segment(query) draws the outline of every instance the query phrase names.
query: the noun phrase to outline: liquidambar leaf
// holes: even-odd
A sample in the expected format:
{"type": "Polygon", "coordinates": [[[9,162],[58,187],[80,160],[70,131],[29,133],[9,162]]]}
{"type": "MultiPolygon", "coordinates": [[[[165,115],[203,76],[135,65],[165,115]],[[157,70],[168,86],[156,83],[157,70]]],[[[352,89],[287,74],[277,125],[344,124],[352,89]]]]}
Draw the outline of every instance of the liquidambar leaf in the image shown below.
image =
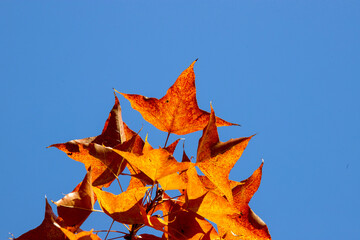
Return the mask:
{"type": "Polygon", "coordinates": [[[147,175],[150,178],[154,181],[156,181],[164,177],[174,173],[183,171],[187,169],[192,164],[188,162],[184,163],[177,162],[175,158],[165,149],[159,148],[161,149],[153,149],[148,151],[142,155],[139,155],[132,153],[121,151],[114,149],[112,150],[126,159],[129,163],[137,168],[147,175]]]}
{"type": "Polygon", "coordinates": [[[86,169],[89,169],[91,166],[92,172],[93,186],[101,186],[108,187],[111,183],[124,169],[126,165],[126,161],[122,157],[115,153],[110,149],[106,147],[96,144],[92,143],[84,143],[80,140],[73,140],[66,143],[54,144],[49,147],[55,147],[64,152],[71,158],[77,161],[84,163],[86,169]]]}
{"type": "Polygon", "coordinates": [[[144,187],[135,189],[131,189],[124,192],[118,195],[115,195],[109,192],[103,191],[99,189],[94,187],[94,191],[97,197],[99,203],[104,212],[116,221],[126,224],[144,224],[144,218],[141,212],[141,208],[143,208],[139,202],[142,200],[148,188],[149,187],[144,187]]]}
{"type": "Polygon", "coordinates": [[[203,134],[199,141],[196,164],[209,180],[214,183],[219,190],[224,194],[230,203],[233,203],[233,198],[230,186],[229,175],[231,170],[242,154],[251,138],[252,137],[232,139],[226,142],[220,142],[215,122],[216,122],[215,114],[213,109],[211,106],[211,112],[210,119],[207,126],[203,129],[203,134]]]}
{"type": "Polygon", "coordinates": [[[75,234],[70,231],[66,230],[68,229],[61,228],[61,230],[69,239],[70,240],[101,240],[101,238],[97,236],[98,235],[92,233],[92,231],[83,231],[79,233],[75,234]]]}
{"type": "Polygon", "coordinates": [[[181,207],[178,203],[173,201],[170,199],[161,203],[161,209],[167,217],[168,226],[164,229],[168,230],[164,233],[171,236],[168,239],[184,240],[213,239],[220,239],[220,238],[213,226],[209,222],[199,215],[191,211],[186,210],[181,207]]]}
{"type": "Polygon", "coordinates": [[[36,228],[25,233],[18,238],[13,239],[16,240],[66,240],[68,239],[65,235],[60,229],[59,225],[56,221],[57,218],[53,211],[46,198],[45,215],[43,222],[37,227],[36,228]]]}
{"type": "Polygon", "coordinates": [[[231,240],[239,240],[237,239],[251,240],[255,239],[262,240],[267,240],[271,239],[268,229],[266,225],[253,211],[248,204],[254,194],[257,190],[260,184],[262,175],[263,162],[256,171],[247,179],[241,182],[244,184],[234,187],[232,190],[233,193],[235,206],[239,211],[237,217],[231,216],[224,217],[218,226],[222,236],[226,239],[231,240]]]}
{"type": "MultiPolygon", "coordinates": [[[[126,125],[122,120],[120,103],[115,94],[115,103],[104,126],[102,133],[98,136],[74,140],[64,143],[54,144],[48,147],[55,147],[63,151],[71,158],[77,161],[84,163],[87,170],[90,166],[92,169],[93,186],[103,186],[108,187],[118,174],[124,170],[126,163],[122,158],[115,154],[110,150],[109,150],[104,147],[112,147],[121,146],[122,142],[126,145],[126,141],[131,141],[136,134],[126,126],[126,125]]],[[[138,145],[137,143],[134,147],[138,145]]]]}
{"type": "Polygon", "coordinates": [[[188,209],[213,222],[218,223],[220,219],[228,215],[232,216],[237,214],[238,210],[229,203],[225,198],[205,189],[199,178],[197,173],[195,167],[191,167],[186,171],[187,177],[187,192],[186,190],[187,198],[187,202],[186,204],[188,209]]]}
{"type": "MultiPolygon", "coordinates": [[[[168,90],[165,96],[160,99],[152,98],[148,98],[141,95],[120,93],[130,101],[132,107],[136,110],[140,112],[144,119],[159,129],[166,132],[182,135],[201,130],[205,127],[209,119],[209,113],[200,109],[198,106],[196,98],[195,77],[193,67],[196,61],[195,61],[184,71],[183,71],[176,81],[168,90]]],[[[217,117],[216,122],[217,126],[225,126],[238,125],[236,124],[230,123],[217,117]]]]}
{"type": "Polygon", "coordinates": [[[78,229],[91,213],[95,202],[94,193],[91,184],[92,180],[91,179],[91,168],[87,173],[82,182],[78,190],[75,189],[74,191],[66,195],[60,200],[54,203],[57,205],[57,210],[59,215],[62,219],[66,227],[73,227],[74,229],[78,229]]]}

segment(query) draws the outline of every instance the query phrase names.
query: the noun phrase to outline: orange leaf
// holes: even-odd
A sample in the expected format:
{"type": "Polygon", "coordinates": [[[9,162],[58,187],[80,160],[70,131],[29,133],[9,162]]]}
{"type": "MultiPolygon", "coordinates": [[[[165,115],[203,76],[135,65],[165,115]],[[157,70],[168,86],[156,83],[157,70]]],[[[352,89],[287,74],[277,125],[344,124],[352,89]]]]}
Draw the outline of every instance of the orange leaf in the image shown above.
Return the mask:
{"type": "Polygon", "coordinates": [[[125,158],[129,163],[139,169],[143,172],[150,178],[154,181],[158,180],[168,175],[185,170],[192,164],[190,163],[183,163],[177,162],[175,158],[165,149],[159,148],[161,149],[153,149],[148,151],[140,156],[136,154],[117,150],[116,148],[112,150],[117,153],[121,156],[125,158]]]}
{"type": "Polygon", "coordinates": [[[154,235],[148,234],[140,234],[139,236],[135,236],[135,239],[144,240],[161,240],[163,239],[159,237],[154,235]]]}
{"type": "Polygon", "coordinates": [[[108,118],[105,123],[102,133],[94,139],[93,143],[97,143],[101,145],[112,147],[116,147],[115,146],[124,142],[127,140],[129,140],[134,133],[125,125],[122,119],[120,103],[115,93],[114,92],[115,98],[115,103],[110,113],[108,118]]]}
{"type": "Polygon", "coordinates": [[[53,211],[46,198],[45,215],[43,222],[37,227],[36,228],[25,233],[18,238],[14,238],[17,240],[40,240],[38,239],[47,240],[64,240],[68,239],[65,235],[60,229],[59,225],[56,221],[57,218],[53,211]]]}
{"type": "Polygon", "coordinates": [[[61,228],[61,231],[71,240],[101,240],[101,238],[97,236],[98,235],[92,233],[92,231],[83,231],[79,233],[75,234],[67,230],[68,229],[61,228]]]}
{"type": "Polygon", "coordinates": [[[111,183],[124,169],[126,165],[126,161],[121,157],[110,149],[100,145],[92,143],[84,143],[80,140],[73,140],[66,143],[56,144],[51,145],[50,147],[55,147],[64,152],[71,158],[77,161],[84,163],[86,169],[91,168],[93,172],[92,174],[93,184],[95,186],[103,186],[108,187],[111,183]]]}
{"type": "Polygon", "coordinates": [[[121,113],[121,108],[117,97],[115,94],[115,103],[106,122],[101,135],[82,139],[73,140],[65,143],[54,144],[48,147],[55,147],[63,151],[71,158],[77,161],[84,163],[87,170],[90,166],[92,169],[93,186],[103,186],[108,187],[118,174],[122,172],[127,164],[124,160],[109,150],[104,147],[118,147],[124,144],[123,149],[127,146],[127,150],[132,149],[132,147],[137,148],[140,144],[142,150],[141,138],[138,136],[123,123],[121,113]],[[130,148],[126,141],[129,140],[128,142],[135,143],[130,148]]]}
{"type": "MultiPolygon", "coordinates": [[[[196,61],[194,61],[178,78],[174,84],[174,85],[169,88],[165,96],[160,99],[152,98],[148,98],[141,95],[129,94],[121,93],[124,97],[130,101],[132,107],[136,110],[140,112],[144,119],[160,130],[171,133],[182,135],[197,131],[203,129],[207,124],[209,117],[209,113],[200,109],[198,106],[196,98],[195,77],[193,67],[196,61]]],[[[217,126],[225,126],[238,125],[236,124],[230,123],[219,118],[217,118],[217,126]]]]}
{"type": "Polygon", "coordinates": [[[188,180],[186,195],[188,200],[187,205],[187,209],[188,209],[218,224],[218,220],[227,215],[234,215],[238,213],[237,209],[232,206],[225,198],[205,189],[198,176],[195,167],[191,167],[186,172],[188,180]]]}
{"type": "Polygon", "coordinates": [[[171,174],[159,179],[158,181],[160,184],[162,189],[165,190],[169,190],[184,189],[186,188],[186,184],[182,179],[178,173],[174,173],[172,174],[171,174]]]}
{"type": "Polygon", "coordinates": [[[170,154],[174,154],[174,152],[178,143],[180,140],[181,139],[177,139],[177,140],[165,148],[170,154]]]}
{"type": "Polygon", "coordinates": [[[162,203],[162,210],[164,214],[168,216],[167,221],[169,222],[167,227],[168,233],[171,237],[170,239],[184,240],[188,239],[191,240],[206,239],[207,235],[211,236],[211,239],[218,238],[219,240],[219,236],[214,228],[209,222],[199,215],[191,211],[188,211],[184,209],[178,204],[171,200],[168,200],[162,203]]]}
{"type": "Polygon", "coordinates": [[[230,186],[229,175],[231,170],[244,151],[251,137],[232,139],[226,142],[220,142],[215,122],[216,120],[214,111],[211,106],[211,112],[210,119],[207,126],[203,129],[203,134],[199,141],[197,157],[197,165],[200,169],[217,187],[226,197],[231,204],[233,202],[233,198],[230,186]]]}
{"type": "Polygon", "coordinates": [[[92,211],[95,202],[94,193],[91,184],[92,181],[91,176],[91,168],[87,173],[79,187],[79,189],[72,192],[68,194],[60,200],[56,202],[57,208],[58,213],[64,222],[65,226],[74,227],[72,228],[78,229],[84,221],[85,221],[92,211]]]}
{"type": "Polygon", "coordinates": [[[128,190],[118,195],[115,195],[109,192],[106,192],[94,187],[94,191],[97,197],[99,203],[104,212],[116,221],[127,224],[144,224],[144,219],[141,213],[141,209],[144,207],[139,203],[143,198],[148,188],[146,187],[128,190]]]}
{"type": "Polygon", "coordinates": [[[248,204],[251,199],[253,195],[257,190],[261,181],[263,162],[256,171],[247,179],[241,182],[244,184],[234,187],[232,190],[234,198],[235,207],[238,209],[239,213],[236,217],[232,217],[228,216],[222,219],[219,225],[221,228],[222,235],[226,234],[225,239],[233,240],[241,238],[245,240],[249,239],[250,240],[255,239],[264,240],[271,239],[268,229],[266,225],[250,208],[248,204]]]}

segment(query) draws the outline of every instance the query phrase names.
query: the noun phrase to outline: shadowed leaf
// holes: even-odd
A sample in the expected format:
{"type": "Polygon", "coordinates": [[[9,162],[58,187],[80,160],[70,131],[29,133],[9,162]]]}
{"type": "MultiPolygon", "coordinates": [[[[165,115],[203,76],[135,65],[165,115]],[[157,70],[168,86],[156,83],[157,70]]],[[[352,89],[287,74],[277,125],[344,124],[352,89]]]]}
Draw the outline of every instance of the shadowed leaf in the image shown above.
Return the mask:
{"type": "Polygon", "coordinates": [[[37,227],[36,228],[25,233],[18,238],[14,238],[17,240],[66,240],[68,239],[64,233],[60,230],[60,226],[59,225],[56,221],[57,218],[53,211],[46,198],[45,211],[45,216],[43,222],[37,227]]]}
{"type": "Polygon", "coordinates": [[[63,220],[65,225],[78,229],[91,213],[95,202],[94,193],[91,184],[92,180],[91,179],[91,168],[87,173],[79,187],[72,192],[66,195],[60,200],[54,203],[57,205],[57,210],[59,215],[63,220]]]}

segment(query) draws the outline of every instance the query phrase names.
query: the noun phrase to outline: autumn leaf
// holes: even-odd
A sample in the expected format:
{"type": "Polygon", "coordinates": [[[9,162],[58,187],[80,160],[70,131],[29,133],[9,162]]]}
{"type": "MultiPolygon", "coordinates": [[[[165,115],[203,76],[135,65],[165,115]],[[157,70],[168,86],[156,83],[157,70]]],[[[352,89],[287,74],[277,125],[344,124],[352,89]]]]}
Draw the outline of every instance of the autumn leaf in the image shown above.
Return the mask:
{"type": "Polygon", "coordinates": [[[181,139],[177,139],[177,140],[165,148],[170,154],[174,154],[175,148],[176,150],[177,145],[180,140],[181,139]]]}
{"type": "Polygon", "coordinates": [[[80,185],[72,192],[66,195],[60,200],[54,203],[57,205],[57,210],[59,215],[62,219],[66,227],[71,227],[75,229],[78,229],[91,213],[93,209],[93,206],[95,202],[94,193],[91,184],[92,181],[91,176],[91,168],[87,173],[80,185]]]}
{"type": "Polygon", "coordinates": [[[143,198],[145,194],[149,187],[144,187],[135,189],[131,189],[124,192],[118,195],[115,195],[109,192],[103,191],[99,189],[94,187],[94,191],[97,197],[99,203],[104,212],[116,221],[127,224],[138,224],[144,223],[144,219],[139,208],[143,208],[140,202],[143,198]]]}
{"type": "Polygon", "coordinates": [[[154,236],[156,235],[148,234],[140,234],[139,236],[135,236],[135,239],[144,240],[162,240],[162,238],[160,237],[154,236]]]}
{"type": "Polygon", "coordinates": [[[74,140],[64,143],[54,144],[48,147],[55,147],[65,152],[68,156],[76,161],[84,163],[87,170],[90,166],[92,169],[93,186],[101,186],[108,187],[111,183],[124,169],[126,165],[126,161],[105,147],[117,147],[122,150],[131,151],[133,147],[137,147],[139,144],[142,149],[141,138],[131,130],[127,126],[122,120],[121,109],[118,99],[115,94],[115,103],[106,122],[101,135],[87,138],[74,140]],[[131,147],[126,141],[134,143],[131,147]]]}
{"type": "Polygon", "coordinates": [[[145,207],[141,205],[141,201],[149,187],[142,187],[144,188],[131,189],[117,195],[94,188],[94,191],[98,198],[99,203],[104,212],[108,215],[113,219],[118,222],[126,224],[143,224],[154,228],[158,230],[163,230],[163,228],[166,224],[163,220],[157,217],[153,216],[147,214],[145,207]]]}
{"type": "MultiPolygon", "coordinates": [[[[155,184],[155,180],[152,179],[143,172],[137,167],[137,164],[143,165],[139,163],[135,163],[135,165],[131,165],[131,163],[127,166],[132,176],[128,189],[139,187],[142,187],[147,185],[151,185],[155,184]]],[[[176,173],[173,173],[159,179],[158,181],[163,189],[166,190],[182,189],[186,187],[180,176],[176,173]]],[[[142,154],[136,154],[138,155],[149,154],[153,149],[148,142],[146,137],[142,154]]],[[[163,150],[167,150],[169,154],[173,154],[174,151],[180,139],[178,139],[163,150]]]]}
{"type": "Polygon", "coordinates": [[[230,186],[229,175],[231,170],[242,154],[248,143],[252,137],[232,139],[226,142],[220,142],[217,130],[215,114],[213,109],[211,106],[211,113],[209,121],[207,125],[203,130],[203,134],[199,141],[196,164],[205,175],[226,197],[231,204],[233,202],[233,198],[230,186]]]}
{"type": "Polygon", "coordinates": [[[240,238],[246,240],[250,240],[254,239],[263,240],[271,239],[268,229],[266,225],[253,211],[248,204],[252,197],[259,187],[261,181],[263,162],[256,171],[246,180],[242,181],[242,185],[238,185],[232,189],[234,200],[235,206],[239,212],[236,217],[232,216],[228,216],[222,219],[222,223],[218,225],[221,230],[222,235],[225,235],[225,239],[233,240],[237,240],[240,238]]]}
{"type": "Polygon", "coordinates": [[[168,175],[185,170],[192,164],[190,163],[183,163],[177,162],[175,158],[165,149],[159,148],[161,149],[153,149],[148,151],[142,155],[139,155],[132,153],[121,151],[114,149],[112,150],[126,159],[129,163],[139,169],[144,173],[151,179],[154,181],[156,181],[168,175]]]}
{"type": "Polygon", "coordinates": [[[187,198],[187,206],[186,208],[218,224],[218,220],[228,215],[236,215],[239,211],[234,207],[224,198],[206,189],[201,182],[196,171],[195,167],[191,167],[186,171],[187,177],[187,188],[186,192],[187,198]]]}
{"type": "Polygon", "coordinates": [[[115,93],[114,92],[115,98],[115,103],[110,113],[108,118],[105,123],[102,133],[94,139],[93,143],[110,147],[115,147],[115,146],[124,142],[129,139],[134,135],[132,131],[125,125],[122,119],[121,111],[121,107],[118,99],[115,93]]]}
{"type": "Polygon", "coordinates": [[[168,225],[166,229],[167,229],[167,234],[171,236],[167,239],[186,240],[209,239],[220,238],[213,226],[205,219],[199,215],[191,211],[182,208],[182,205],[179,205],[178,203],[171,200],[166,200],[161,205],[161,209],[163,212],[163,214],[167,216],[168,225]]]}
{"type": "MultiPolygon", "coordinates": [[[[176,81],[168,90],[165,96],[160,99],[152,98],[148,98],[141,95],[120,93],[127,99],[130,101],[131,105],[135,110],[139,111],[145,120],[157,128],[163,131],[179,135],[183,135],[201,130],[205,127],[209,119],[209,113],[200,109],[198,106],[196,98],[195,77],[193,67],[196,61],[195,61],[184,71],[183,71],[176,81]]],[[[217,117],[216,122],[217,126],[225,126],[238,125],[236,124],[230,123],[217,117]]]]}
{"type": "Polygon", "coordinates": [[[111,183],[124,169],[126,165],[126,161],[121,157],[115,153],[109,148],[97,144],[91,143],[87,144],[82,142],[81,140],[73,140],[66,143],[56,144],[51,145],[50,147],[55,147],[64,152],[71,158],[77,161],[84,163],[86,169],[91,168],[93,172],[93,186],[101,186],[108,187],[111,183]]]}
{"type": "Polygon", "coordinates": [[[51,207],[48,202],[46,198],[45,211],[45,216],[43,222],[37,227],[36,228],[25,233],[18,238],[13,239],[16,240],[40,240],[38,239],[45,240],[64,240],[68,239],[65,235],[60,229],[59,225],[56,221],[57,217],[56,216],[53,212],[51,207]]]}
{"type": "Polygon", "coordinates": [[[159,179],[158,181],[161,186],[162,189],[165,190],[170,190],[185,189],[186,187],[186,183],[182,180],[181,176],[177,173],[172,173],[174,174],[171,174],[159,179]]]}
{"type": "Polygon", "coordinates": [[[69,239],[70,240],[101,240],[101,238],[97,236],[98,235],[92,233],[92,231],[83,231],[76,234],[72,233],[73,232],[66,230],[68,229],[61,228],[61,230],[69,239]]]}
{"type": "Polygon", "coordinates": [[[58,208],[59,218],[55,215],[47,201],[44,220],[39,226],[16,239],[23,240],[47,239],[64,240],[100,240],[98,236],[91,231],[83,231],[79,228],[93,210],[94,203],[97,199],[103,212],[113,220],[108,230],[100,230],[95,232],[111,232],[120,234],[116,238],[122,238],[126,240],[241,240],[270,240],[271,236],[266,225],[248,205],[261,183],[263,162],[249,178],[240,182],[229,179],[229,174],[253,136],[233,139],[221,143],[216,127],[235,125],[216,117],[211,105],[211,114],[198,108],[196,97],[194,66],[196,60],[184,71],[161,99],[147,98],[140,95],[120,93],[131,102],[133,108],[141,113],[145,120],[159,129],[168,133],[164,148],[154,149],[147,140],[147,135],[144,141],[123,122],[119,100],[115,94],[115,103],[100,135],[51,145],[63,151],[71,158],[84,164],[88,171],[82,182],[71,192],[55,203],[58,208]],[[197,148],[196,163],[191,162],[184,150],[181,163],[172,156],[180,139],[167,146],[170,133],[182,135],[203,129],[197,148]],[[122,191],[121,183],[126,177],[130,177],[126,191],[116,195],[101,188],[109,186],[116,178],[122,191]],[[149,227],[162,232],[162,237],[139,232],[149,227]],[[114,221],[124,224],[128,232],[113,228],[114,221]],[[171,193],[167,190],[179,190],[181,195],[171,193]],[[130,173],[123,172],[127,167],[130,173]],[[203,175],[197,174],[200,169],[203,175]]]}

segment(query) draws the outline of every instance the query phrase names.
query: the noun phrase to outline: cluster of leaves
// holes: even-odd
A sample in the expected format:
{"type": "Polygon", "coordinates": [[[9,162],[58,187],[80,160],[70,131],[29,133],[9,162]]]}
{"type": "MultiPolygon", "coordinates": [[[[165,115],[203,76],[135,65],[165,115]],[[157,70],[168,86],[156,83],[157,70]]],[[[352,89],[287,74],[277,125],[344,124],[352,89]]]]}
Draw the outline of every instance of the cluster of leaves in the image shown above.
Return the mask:
{"type": "Polygon", "coordinates": [[[220,142],[217,127],[237,125],[217,118],[211,106],[211,113],[199,109],[196,98],[194,61],[178,78],[174,84],[161,99],[149,98],[139,95],[120,93],[130,101],[132,107],[141,113],[144,119],[159,129],[168,133],[164,148],[154,149],[123,122],[118,98],[115,93],[115,104],[111,111],[101,134],[97,136],[50,145],[63,151],[71,158],[84,164],[87,172],[82,182],[77,185],[73,191],[55,203],[59,217],[54,214],[47,200],[44,220],[38,227],[20,236],[17,240],[60,239],[81,240],[101,238],[97,235],[100,231],[81,231],[80,226],[94,210],[94,204],[97,200],[104,213],[114,221],[124,224],[126,231],[110,230],[119,234],[116,238],[153,240],[168,239],[180,240],[211,239],[271,239],[267,226],[250,208],[248,204],[260,185],[263,162],[259,167],[248,179],[238,182],[229,179],[229,173],[242,154],[252,136],[233,139],[226,142],[220,142]],[[172,156],[179,140],[167,146],[170,133],[181,135],[188,134],[200,130],[204,130],[198,144],[196,162],[191,162],[183,150],[182,162],[178,161],[172,156]],[[123,174],[126,167],[130,173],[128,188],[123,192],[119,178],[123,174]],[[116,180],[120,186],[122,193],[118,195],[103,190],[116,180]],[[162,232],[162,237],[139,232],[145,225],[162,232]],[[179,190],[178,196],[171,197],[168,190],[179,190]],[[196,167],[202,171],[203,175],[198,174],[196,167]]]}

